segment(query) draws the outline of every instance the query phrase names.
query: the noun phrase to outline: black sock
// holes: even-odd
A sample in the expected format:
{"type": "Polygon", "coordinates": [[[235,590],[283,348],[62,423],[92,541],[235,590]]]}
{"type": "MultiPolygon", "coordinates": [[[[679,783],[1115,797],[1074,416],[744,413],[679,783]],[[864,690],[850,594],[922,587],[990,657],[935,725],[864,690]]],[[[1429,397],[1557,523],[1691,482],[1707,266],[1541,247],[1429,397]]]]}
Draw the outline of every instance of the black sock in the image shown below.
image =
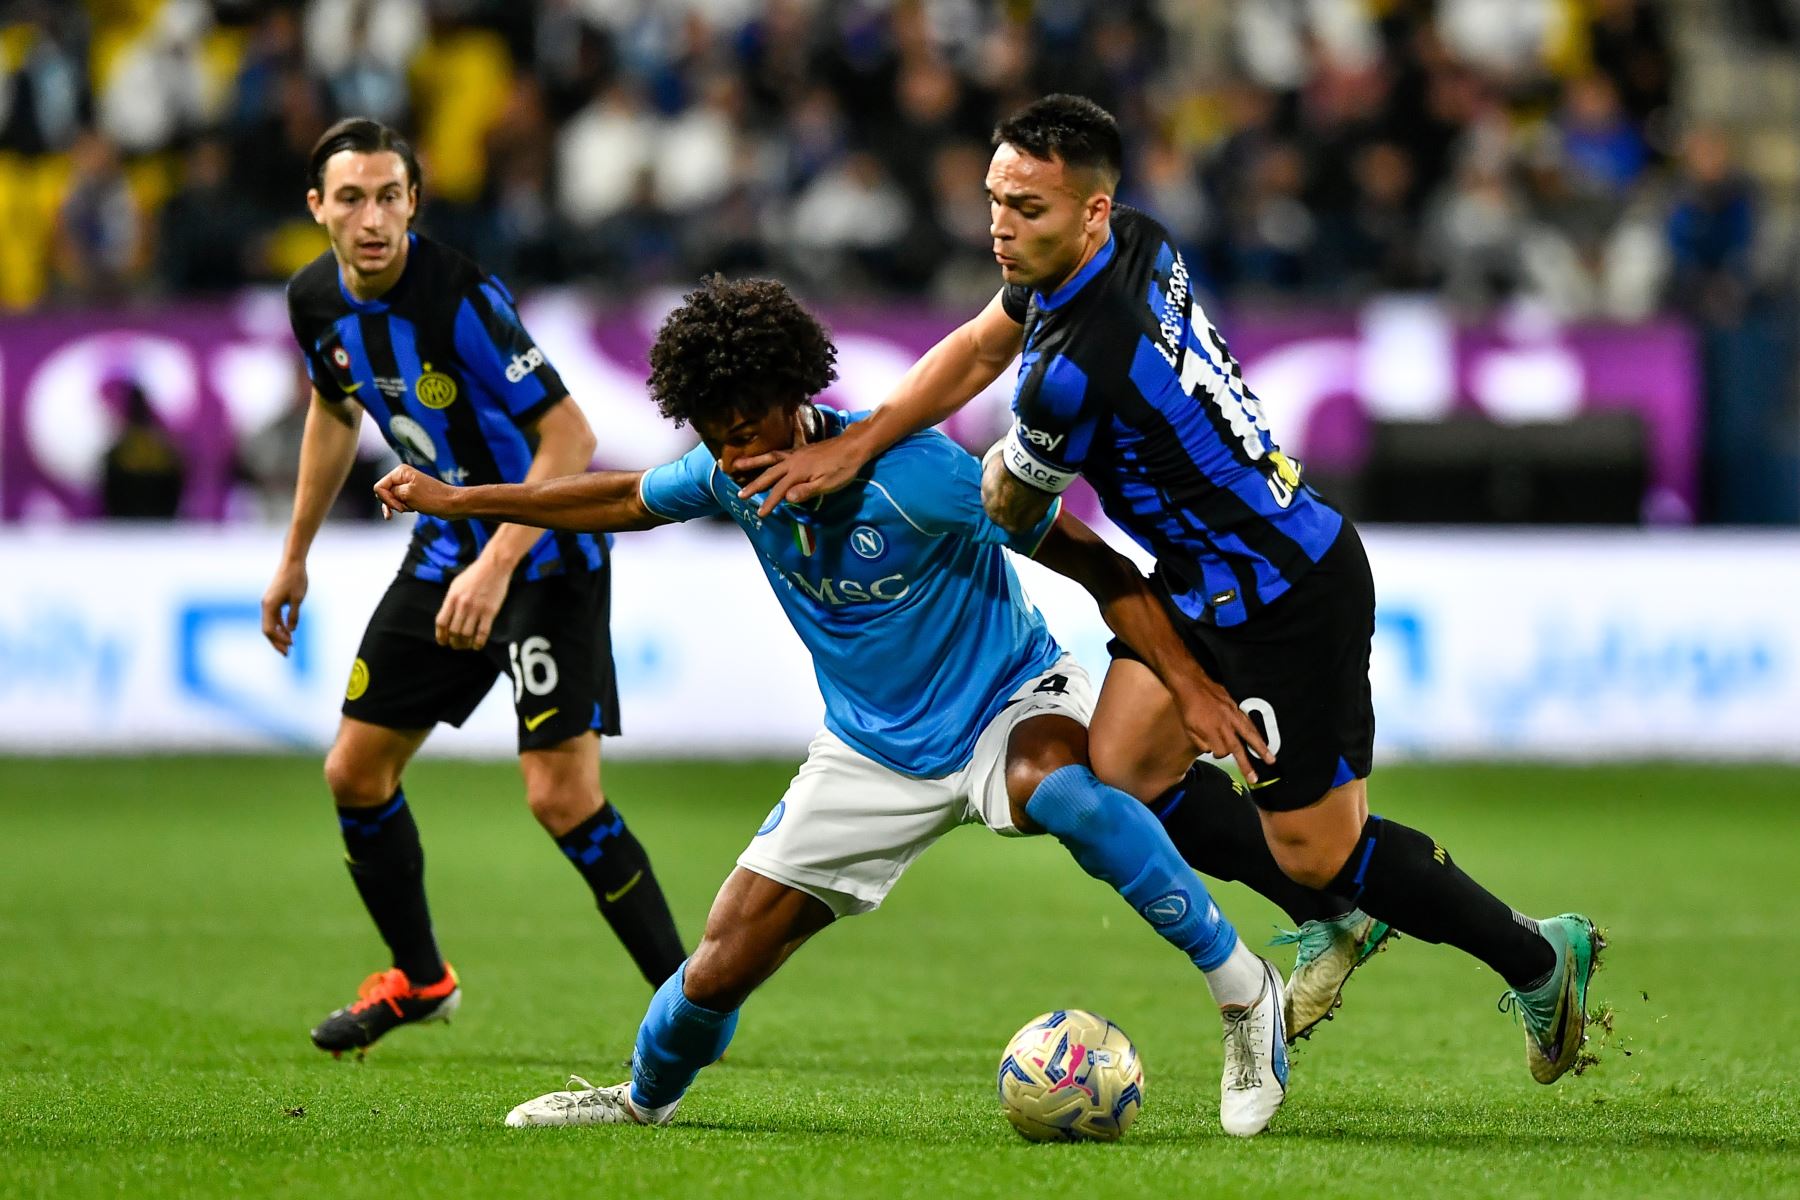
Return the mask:
{"type": "Polygon", "coordinates": [[[645,850],[627,827],[615,805],[605,804],[595,814],[555,840],[593,891],[599,910],[652,987],[660,987],[680,966],[687,955],[645,850]]]}
{"type": "Polygon", "coordinates": [[[1296,924],[1339,917],[1355,907],[1350,900],[1311,889],[1290,879],[1279,867],[1269,849],[1255,805],[1224,770],[1206,761],[1196,761],[1180,783],[1156,799],[1152,806],[1179,853],[1191,867],[1215,879],[1242,882],[1281,908],[1296,924]]]}
{"type": "Polygon", "coordinates": [[[397,788],[389,803],[379,808],[341,806],[337,809],[350,874],[369,913],[393,956],[393,965],[403,970],[414,987],[430,986],[443,978],[446,969],[435,941],[423,884],[424,861],[418,831],[403,791],[397,788]]]}
{"type": "Polygon", "coordinates": [[[1423,941],[1450,944],[1486,963],[1515,988],[1524,989],[1540,984],[1555,967],[1555,952],[1531,919],[1522,916],[1488,892],[1454,864],[1447,852],[1426,834],[1370,814],[1358,839],[1357,845],[1330,888],[1355,897],[1364,910],[1407,935],[1423,941]]]}

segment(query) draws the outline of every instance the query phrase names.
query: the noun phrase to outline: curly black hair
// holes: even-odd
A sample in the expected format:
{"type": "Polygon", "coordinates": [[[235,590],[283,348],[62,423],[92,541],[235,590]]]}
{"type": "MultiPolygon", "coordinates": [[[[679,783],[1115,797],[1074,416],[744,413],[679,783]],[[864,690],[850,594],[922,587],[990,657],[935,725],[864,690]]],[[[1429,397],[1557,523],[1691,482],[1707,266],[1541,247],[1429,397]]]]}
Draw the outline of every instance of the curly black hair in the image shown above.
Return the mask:
{"type": "Polygon", "coordinates": [[[801,404],[825,389],[836,377],[837,350],[828,332],[778,281],[767,279],[728,280],[716,273],[702,281],[662,323],[650,352],[650,391],[662,415],[679,425],[737,417],[759,418],[776,406],[801,404]]]}
{"type": "Polygon", "coordinates": [[[1123,156],[1121,135],[1114,117],[1098,104],[1084,97],[1066,94],[1052,94],[1043,97],[999,123],[992,136],[992,146],[1009,145],[1032,157],[1046,162],[1059,157],[1072,169],[1097,171],[1115,185],[1122,172],[1123,156]]]}

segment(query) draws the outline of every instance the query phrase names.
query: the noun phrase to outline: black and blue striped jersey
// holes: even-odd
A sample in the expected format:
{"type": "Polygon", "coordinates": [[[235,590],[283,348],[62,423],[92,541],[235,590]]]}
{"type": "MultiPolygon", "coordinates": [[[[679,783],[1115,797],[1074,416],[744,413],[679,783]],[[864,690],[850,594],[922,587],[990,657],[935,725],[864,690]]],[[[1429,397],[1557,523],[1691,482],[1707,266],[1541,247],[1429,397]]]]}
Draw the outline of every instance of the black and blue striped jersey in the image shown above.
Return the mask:
{"type": "Polygon", "coordinates": [[[1048,295],[1014,284],[1001,295],[1007,314],[1025,326],[1023,354],[1014,397],[1015,426],[1005,441],[1004,460],[1016,476],[1041,489],[1060,493],[1080,473],[1094,487],[1108,516],[1157,559],[1159,570],[1177,607],[1193,621],[1216,626],[1239,625],[1285,592],[1330,549],[1344,518],[1300,479],[1299,467],[1276,447],[1256,396],[1244,383],[1240,368],[1194,298],[1186,266],[1166,231],[1147,215],[1122,206],[1113,211],[1110,240],[1076,275],[1048,295]]]}
{"type": "MultiPolygon", "coordinates": [[[[408,262],[399,281],[377,301],[356,301],[342,284],[335,256],[328,251],[296,274],[286,287],[290,319],[315,389],[328,402],[356,401],[369,413],[394,451],[410,464],[456,486],[523,481],[535,453],[537,420],[568,393],[559,376],[525,331],[506,287],[456,251],[419,234],[409,234],[408,262]]],[[[470,564],[487,544],[494,524],[475,520],[451,521],[420,515],[402,571],[421,579],[441,582],[470,564]]],[[[607,541],[594,535],[550,533],[536,542],[518,569],[527,580],[605,566],[607,541]]]]}

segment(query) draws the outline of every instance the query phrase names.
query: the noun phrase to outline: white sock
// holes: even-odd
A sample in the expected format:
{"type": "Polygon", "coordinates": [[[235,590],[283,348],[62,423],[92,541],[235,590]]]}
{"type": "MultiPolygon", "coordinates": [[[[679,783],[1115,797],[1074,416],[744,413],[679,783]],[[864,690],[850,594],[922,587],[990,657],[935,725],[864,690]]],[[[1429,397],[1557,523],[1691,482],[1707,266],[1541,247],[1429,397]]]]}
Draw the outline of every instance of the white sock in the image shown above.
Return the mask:
{"type": "Polygon", "coordinates": [[[1246,1007],[1254,1004],[1261,996],[1265,981],[1263,962],[1240,939],[1227,960],[1216,968],[1204,973],[1216,1002],[1222,1007],[1233,1006],[1246,1007]]]}

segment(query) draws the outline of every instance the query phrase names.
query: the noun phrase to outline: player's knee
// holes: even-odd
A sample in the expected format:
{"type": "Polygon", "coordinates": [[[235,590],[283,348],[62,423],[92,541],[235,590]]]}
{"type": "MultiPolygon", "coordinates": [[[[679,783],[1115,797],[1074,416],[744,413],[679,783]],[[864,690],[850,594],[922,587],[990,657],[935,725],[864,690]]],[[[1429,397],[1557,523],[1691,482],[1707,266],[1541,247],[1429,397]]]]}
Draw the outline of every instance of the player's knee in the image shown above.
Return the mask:
{"type": "Polygon", "coordinates": [[[1338,876],[1355,844],[1354,838],[1347,843],[1334,836],[1312,833],[1284,836],[1269,835],[1270,850],[1282,872],[1297,884],[1316,889],[1324,889],[1338,876]]]}
{"type": "Polygon", "coordinates": [[[604,806],[604,800],[596,788],[551,778],[542,780],[528,780],[526,790],[527,803],[535,819],[555,837],[579,825],[604,806]]]}
{"type": "Polygon", "coordinates": [[[391,798],[399,783],[398,775],[383,765],[365,761],[339,745],[333,747],[326,757],[324,768],[325,781],[338,807],[371,807],[381,805],[391,798]]]}
{"type": "Polygon", "coordinates": [[[1022,811],[1045,778],[1064,767],[1087,764],[1088,748],[1085,729],[1078,723],[1067,718],[1052,717],[1030,719],[1014,732],[1007,747],[1006,782],[1009,800],[1015,813],[1022,811]]]}
{"type": "Polygon", "coordinates": [[[1153,755],[1145,754],[1116,740],[1106,741],[1091,741],[1089,752],[1092,770],[1101,782],[1142,800],[1153,797],[1164,789],[1157,784],[1163,771],[1153,755]]]}

